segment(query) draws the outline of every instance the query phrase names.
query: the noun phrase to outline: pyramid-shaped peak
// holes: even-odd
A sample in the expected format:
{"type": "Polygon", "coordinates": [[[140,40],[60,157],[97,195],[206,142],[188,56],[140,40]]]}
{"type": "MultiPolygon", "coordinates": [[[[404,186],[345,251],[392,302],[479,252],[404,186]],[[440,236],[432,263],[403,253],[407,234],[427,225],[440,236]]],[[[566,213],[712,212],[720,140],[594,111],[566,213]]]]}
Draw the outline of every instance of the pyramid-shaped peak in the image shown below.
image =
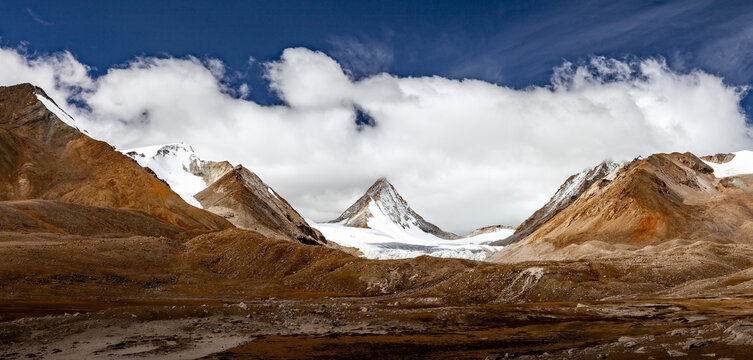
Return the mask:
{"type": "Polygon", "coordinates": [[[367,191],[365,195],[376,195],[384,191],[388,191],[396,193],[394,186],[388,181],[386,177],[381,177],[375,181],[367,191]]]}
{"type": "Polygon", "coordinates": [[[374,218],[383,219],[391,223],[398,225],[404,229],[416,229],[446,239],[457,239],[457,235],[443,231],[435,225],[426,221],[410,207],[389,181],[384,177],[379,177],[362,197],[331,222],[338,223],[342,222],[345,226],[356,227],[371,227],[370,223],[374,218]]]}

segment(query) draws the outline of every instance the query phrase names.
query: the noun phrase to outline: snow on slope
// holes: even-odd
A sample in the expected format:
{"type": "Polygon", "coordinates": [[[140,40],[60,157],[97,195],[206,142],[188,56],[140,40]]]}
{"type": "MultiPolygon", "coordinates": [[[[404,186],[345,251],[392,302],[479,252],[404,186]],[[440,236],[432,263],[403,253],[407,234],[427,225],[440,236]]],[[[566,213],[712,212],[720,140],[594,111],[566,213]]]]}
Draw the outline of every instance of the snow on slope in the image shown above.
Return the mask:
{"type": "Polygon", "coordinates": [[[714,175],[718,178],[727,177],[745,174],[753,174],[753,151],[745,150],[742,151],[734,152],[734,157],[729,161],[725,163],[717,163],[710,161],[703,161],[708,165],[714,169],[714,175]]]}
{"type": "Polygon", "coordinates": [[[486,243],[504,238],[512,234],[514,230],[504,229],[475,236],[453,240],[442,239],[432,234],[427,233],[416,227],[405,227],[392,221],[389,216],[385,215],[375,202],[370,202],[368,208],[372,216],[368,220],[368,228],[345,226],[345,220],[338,223],[311,223],[319,231],[328,239],[344,246],[358,248],[366,258],[375,259],[392,259],[411,258],[424,255],[447,258],[461,258],[475,260],[484,260],[488,255],[501,249],[502,247],[486,245],[486,243]]]}
{"type": "Polygon", "coordinates": [[[70,126],[76,129],[85,133],[89,133],[87,131],[83,130],[77,126],[76,121],[69,115],[59,107],[53,101],[43,94],[35,92],[35,94],[38,99],[47,109],[58,117],[61,121],[70,126]]]}
{"type": "Polygon", "coordinates": [[[183,198],[188,203],[197,207],[202,208],[201,204],[194,197],[194,195],[207,187],[206,181],[202,177],[191,172],[192,164],[204,162],[198,158],[191,147],[182,143],[158,145],[125,150],[120,151],[137,161],[141,166],[150,168],[159,178],[164,180],[170,185],[171,189],[183,198]]]}

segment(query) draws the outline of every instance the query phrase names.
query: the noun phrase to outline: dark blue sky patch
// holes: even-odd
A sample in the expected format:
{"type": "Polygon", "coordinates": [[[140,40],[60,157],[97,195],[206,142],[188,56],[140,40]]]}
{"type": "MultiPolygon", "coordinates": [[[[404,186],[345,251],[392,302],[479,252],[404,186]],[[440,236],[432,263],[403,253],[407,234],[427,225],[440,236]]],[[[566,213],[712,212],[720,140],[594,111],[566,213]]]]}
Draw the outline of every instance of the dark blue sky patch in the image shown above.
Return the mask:
{"type": "Polygon", "coordinates": [[[373,127],[377,126],[376,122],[372,116],[358,106],[354,106],[355,116],[355,123],[358,131],[362,131],[365,127],[373,127]]]}
{"type": "MultiPolygon", "coordinates": [[[[231,81],[230,86],[250,85],[249,99],[264,104],[279,103],[263,76],[262,63],[278,59],[283,49],[298,46],[321,50],[338,60],[354,79],[382,72],[405,76],[440,76],[457,79],[474,78],[516,88],[548,84],[554,67],[561,65],[565,59],[575,63],[595,55],[619,58],[634,56],[640,58],[662,56],[673,70],[684,72],[700,69],[723,77],[731,85],[747,85],[753,82],[753,2],[737,0],[723,1],[701,0],[675,1],[606,1],[586,0],[575,3],[558,1],[355,1],[227,1],[223,2],[190,0],[108,2],[28,0],[0,2],[0,45],[15,46],[26,43],[30,51],[45,53],[68,49],[81,61],[92,66],[95,74],[101,74],[114,65],[125,63],[137,56],[194,56],[218,58],[227,64],[229,71],[242,74],[231,81]],[[248,62],[250,56],[256,59],[255,65],[248,62]]],[[[749,114],[753,111],[753,98],[749,93],[742,104],[749,114]]]]}

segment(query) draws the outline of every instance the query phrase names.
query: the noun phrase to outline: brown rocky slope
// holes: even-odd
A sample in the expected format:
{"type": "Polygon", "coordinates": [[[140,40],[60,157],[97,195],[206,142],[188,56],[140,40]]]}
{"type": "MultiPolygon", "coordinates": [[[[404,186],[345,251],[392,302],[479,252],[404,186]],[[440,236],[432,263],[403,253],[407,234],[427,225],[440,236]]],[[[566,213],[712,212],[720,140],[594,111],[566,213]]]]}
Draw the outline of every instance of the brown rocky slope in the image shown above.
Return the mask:
{"type": "Polygon", "coordinates": [[[492,260],[505,262],[538,259],[561,259],[600,254],[605,250],[627,250],[659,245],[671,240],[709,241],[715,243],[728,243],[753,244],[753,176],[747,175],[718,179],[714,177],[712,168],[691,153],[673,153],[669,154],[657,154],[631,162],[612,179],[605,179],[594,184],[575,201],[538,228],[523,240],[494,255],[492,260]]]}
{"type": "Polygon", "coordinates": [[[591,169],[573,175],[569,177],[547,203],[528,218],[517,228],[514,234],[505,239],[493,242],[492,245],[503,246],[515,243],[525,238],[558,213],[572,204],[576,200],[589,188],[595,183],[602,180],[620,167],[620,163],[610,162],[604,162],[591,169]]]}
{"type": "Polygon", "coordinates": [[[326,240],[320,232],[309,225],[291,205],[256,175],[240,165],[234,168],[215,181],[205,189],[194,196],[205,209],[224,217],[238,227],[252,230],[271,238],[293,239],[305,244],[318,245],[327,244],[326,240]]]}
{"type": "Polygon", "coordinates": [[[44,91],[28,83],[0,88],[0,183],[0,200],[45,199],[94,206],[139,209],[182,228],[205,230],[229,228],[233,225],[218,216],[189,205],[171,190],[169,186],[148,172],[134,161],[116,151],[106,143],[95,140],[63,122],[38,99],[37,95],[46,97],[44,91]]]}

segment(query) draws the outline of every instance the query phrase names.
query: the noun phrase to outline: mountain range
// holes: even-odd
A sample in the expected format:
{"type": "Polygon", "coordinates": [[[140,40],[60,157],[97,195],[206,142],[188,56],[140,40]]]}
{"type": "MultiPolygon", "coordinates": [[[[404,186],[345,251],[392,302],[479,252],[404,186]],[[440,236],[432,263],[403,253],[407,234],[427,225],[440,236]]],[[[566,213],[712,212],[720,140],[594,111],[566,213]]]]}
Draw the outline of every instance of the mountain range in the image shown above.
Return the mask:
{"type": "Polygon", "coordinates": [[[517,227],[490,225],[461,236],[443,230],[417,213],[386,178],[380,178],[334,220],[318,224],[304,219],[284,197],[243,165],[202,159],[189,145],[177,143],[121,151],[92,138],[39,87],[23,84],[0,89],[0,357],[82,358],[131,357],[265,357],[284,348],[293,359],[321,349],[321,341],[348,346],[382,341],[396,352],[409,346],[421,356],[440,347],[451,358],[516,355],[546,358],[608,358],[610,353],[645,354],[660,358],[679,353],[701,356],[709,348],[718,353],[753,340],[748,298],[753,294],[753,151],[699,157],[690,153],[655,154],[625,162],[605,162],[569,177],[547,203],[517,227]]]}

